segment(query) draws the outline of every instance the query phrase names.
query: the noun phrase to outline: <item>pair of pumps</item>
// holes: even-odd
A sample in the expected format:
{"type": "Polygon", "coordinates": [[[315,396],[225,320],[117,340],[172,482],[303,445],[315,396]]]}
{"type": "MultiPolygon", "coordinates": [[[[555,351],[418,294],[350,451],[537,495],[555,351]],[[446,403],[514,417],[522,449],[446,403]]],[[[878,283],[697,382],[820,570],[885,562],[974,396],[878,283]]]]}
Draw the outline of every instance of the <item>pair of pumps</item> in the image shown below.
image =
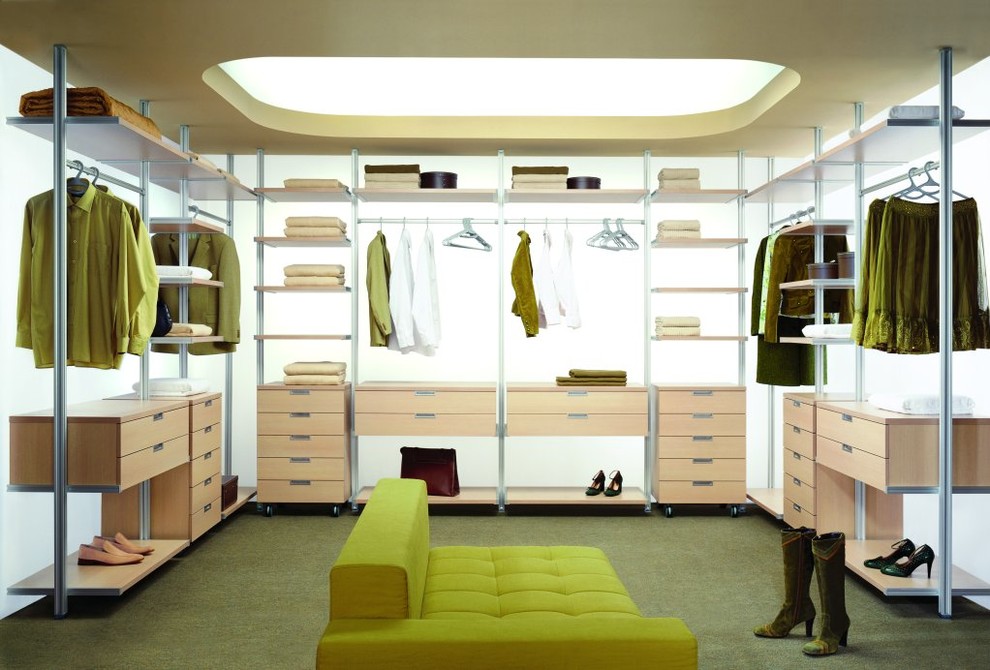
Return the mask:
{"type": "Polygon", "coordinates": [[[613,470],[609,476],[609,481],[606,487],[606,477],[603,470],[599,470],[588,487],[585,492],[587,496],[595,496],[604,493],[605,496],[610,497],[618,496],[622,491],[622,483],[623,479],[620,470],[613,470]]]}

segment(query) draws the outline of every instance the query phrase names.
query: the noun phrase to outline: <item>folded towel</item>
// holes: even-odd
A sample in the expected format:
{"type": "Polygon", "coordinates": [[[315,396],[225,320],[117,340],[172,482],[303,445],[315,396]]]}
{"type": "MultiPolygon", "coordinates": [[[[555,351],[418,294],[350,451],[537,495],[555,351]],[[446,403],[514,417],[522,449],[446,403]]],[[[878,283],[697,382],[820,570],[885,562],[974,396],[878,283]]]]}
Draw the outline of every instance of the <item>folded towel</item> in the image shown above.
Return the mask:
{"type": "Polygon", "coordinates": [[[807,325],[802,328],[802,333],[805,337],[814,338],[834,338],[851,339],[852,323],[848,324],[823,324],[819,325],[811,324],[807,325]]]}
{"type": "Polygon", "coordinates": [[[336,179],[321,179],[299,178],[292,178],[283,180],[284,188],[346,188],[346,185],[336,179]]]}
{"type": "MultiPolygon", "coordinates": [[[[868,400],[869,404],[884,410],[908,414],[939,414],[941,403],[939,395],[883,393],[876,393],[870,395],[868,400]]],[[[960,395],[952,395],[952,414],[973,414],[975,406],[975,402],[971,397],[960,395]]]]}
{"type": "Polygon", "coordinates": [[[323,237],[344,239],[344,233],[340,228],[334,227],[292,227],[290,228],[285,228],[283,232],[286,237],[323,237]]]}
{"type": "Polygon", "coordinates": [[[346,232],[346,223],[337,217],[310,216],[304,217],[287,217],[285,220],[285,226],[290,228],[307,227],[335,227],[346,232]]]}
{"type": "Polygon", "coordinates": [[[418,175],[420,171],[420,164],[399,164],[395,165],[364,165],[364,174],[399,173],[414,173],[418,175]]]}
{"type": "MultiPolygon", "coordinates": [[[[210,390],[210,384],[208,379],[198,378],[153,378],[148,380],[149,395],[185,396],[206,392],[210,390]]],[[[133,390],[138,391],[140,387],[140,382],[135,382],[132,386],[133,390]]]]}
{"type": "Polygon", "coordinates": [[[700,318],[695,316],[658,316],[655,320],[656,325],[668,327],[700,327],[700,318]]]}
{"type": "Polygon", "coordinates": [[[339,264],[293,264],[284,267],[284,273],[285,277],[342,277],[345,271],[344,266],[339,264]]]}
{"type": "Polygon", "coordinates": [[[664,326],[656,329],[656,333],[657,337],[671,337],[700,336],[700,327],[680,327],[664,326]]]}
{"type": "Polygon", "coordinates": [[[556,385],[561,386],[626,386],[626,378],[616,378],[612,379],[606,378],[584,378],[556,377],[556,385]]]}
{"type": "Polygon", "coordinates": [[[567,190],[566,182],[526,182],[528,183],[514,184],[512,185],[512,189],[523,190],[567,190]]]}
{"type": "Polygon", "coordinates": [[[659,189],[662,191],[684,191],[699,190],[701,189],[700,180],[696,179],[688,179],[676,180],[662,179],[659,183],[659,189]]]}
{"type": "Polygon", "coordinates": [[[566,184],[567,178],[567,174],[519,174],[512,177],[512,183],[524,183],[539,182],[558,183],[562,182],[566,184]]]}
{"type": "Polygon", "coordinates": [[[681,230],[696,231],[700,231],[700,221],[696,220],[662,220],[657,225],[658,232],[661,231],[681,230]]]}
{"type": "MultiPolygon", "coordinates": [[[[153,120],[141,114],[121,101],[115,99],[98,87],[78,87],[66,89],[66,116],[116,116],[134,125],[157,139],[162,137],[161,131],[153,120]]],[[[19,113],[26,117],[42,116],[47,118],[54,115],[53,89],[49,88],[22,94],[20,102],[19,113]]]]}
{"type": "Polygon", "coordinates": [[[333,375],[312,375],[307,374],[303,375],[285,375],[282,382],[287,385],[339,385],[345,383],[345,374],[333,375]]]}
{"type": "Polygon", "coordinates": [[[371,190],[418,190],[420,187],[418,179],[416,182],[366,182],[365,188],[371,190]]]}
{"type": "Polygon", "coordinates": [[[701,237],[700,231],[686,230],[667,230],[665,229],[658,232],[657,239],[700,239],[701,237]]]}
{"type": "Polygon", "coordinates": [[[310,362],[295,362],[285,365],[283,369],[285,375],[340,375],[345,373],[347,366],[345,362],[322,361],[310,362]]]}
{"type": "Polygon", "coordinates": [[[569,171],[568,166],[512,166],[512,175],[538,174],[547,175],[558,174],[567,175],[569,171]]]}
{"type": "Polygon", "coordinates": [[[160,277],[190,277],[202,279],[212,279],[212,274],[209,269],[190,266],[160,266],[156,265],[156,274],[160,277]]]}
{"type": "Polygon", "coordinates": [[[627,375],[626,371],[622,370],[607,370],[585,369],[570,369],[568,375],[573,378],[592,377],[620,377],[625,378],[627,375]]]}
{"type": "Polygon", "coordinates": [[[365,183],[392,182],[398,182],[402,183],[409,182],[420,183],[420,175],[417,173],[371,173],[365,175],[365,183]]]}
{"type": "Polygon", "coordinates": [[[658,179],[662,181],[665,180],[696,180],[700,179],[700,168],[662,168],[658,174],[658,179]]]}
{"type": "MultiPolygon", "coordinates": [[[[890,108],[888,116],[891,119],[938,119],[940,114],[940,107],[933,105],[929,106],[921,105],[898,105],[890,108]]],[[[952,106],[951,113],[952,119],[962,119],[965,113],[962,109],[956,106],[952,106]]]]}
{"type": "Polygon", "coordinates": [[[183,323],[173,322],[172,328],[167,334],[167,336],[180,337],[191,337],[210,336],[213,332],[212,327],[202,324],[183,323]]]}
{"type": "Polygon", "coordinates": [[[322,286],[340,286],[344,284],[344,277],[308,276],[286,276],[283,281],[285,286],[311,286],[315,287],[322,286]]]}

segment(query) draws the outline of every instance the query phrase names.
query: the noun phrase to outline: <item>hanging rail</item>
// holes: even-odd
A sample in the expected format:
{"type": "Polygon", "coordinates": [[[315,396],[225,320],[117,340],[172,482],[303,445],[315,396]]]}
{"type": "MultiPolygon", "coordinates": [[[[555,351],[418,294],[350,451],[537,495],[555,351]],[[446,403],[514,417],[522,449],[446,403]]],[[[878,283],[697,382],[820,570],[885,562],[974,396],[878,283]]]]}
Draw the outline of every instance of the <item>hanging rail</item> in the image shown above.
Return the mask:
{"type": "Polygon", "coordinates": [[[926,164],[927,167],[915,167],[910,169],[905,173],[901,175],[862,189],[859,195],[865,195],[885,188],[923,174],[931,170],[938,169],[942,166],[939,161],[932,161],[926,164]]]}
{"type": "Polygon", "coordinates": [[[778,225],[795,221],[800,218],[814,213],[817,209],[813,206],[811,206],[806,209],[797,211],[785,217],[772,222],[767,225],[771,228],[778,225]]]}
{"type": "Polygon", "coordinates": [[[578,219],[571,218],[551,219],[534,217],[532,218],[527,217],[520,219],[505,219],[505,225],[538,225],[542,224],[553,225],[593,225],[602,226],[603,221],[619,221],[624,225],[628,224],[633,225],[645,225],[644,219],[610,218],[578,219]]]}
{"type": "Polygon", "coordinates": [[[66,160],[66,166],[75,169],[81,174],[86,174],[94,177],[94,181],[101,180],[142,196],[146,193],[143,188],[105,174],[95,168],[85,166],[80,160],[66,160]]]}
{"type": "Polygon", "coordinates": [[[195,216],[202,216],[213,220],[228,226],[231,225],[231,219],[222,217],[203,210],[196,205],[189,205],[188,210],[195,216]]]}
{"type": "Polygon", "coordinates": [[[475,224],[491,224],[493,225],[499,222],[495,219],[478,219],[465,217],[454,219],[426,218],[376,218],[361,218],[357,219],[357,224],[365,224],[424,225],[456,225],[460,226],[465,221],[475,224]]]}

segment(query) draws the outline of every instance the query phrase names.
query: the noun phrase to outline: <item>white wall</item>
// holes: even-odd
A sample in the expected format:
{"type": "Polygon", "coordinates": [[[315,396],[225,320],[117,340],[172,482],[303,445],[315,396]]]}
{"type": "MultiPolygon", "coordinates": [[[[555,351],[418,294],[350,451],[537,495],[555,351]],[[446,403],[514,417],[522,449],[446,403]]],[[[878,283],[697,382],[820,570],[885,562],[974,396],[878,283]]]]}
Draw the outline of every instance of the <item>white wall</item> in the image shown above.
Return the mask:
{"type": "MultiPolygon", "coordinates": [[[[349,342],[267,343],[264,373],[256,373],[255,247],[256,205],[236,203],[234,233],[242,265],[242,343],[234,357],[233,470],[244,484],[255,484],[255,384],[280,379],[283,364],[296,360],[339,359],[350,363],[349,380],[439,380],[495,381],[498,374],[498,323],[504,317],[506,381],[547,381],[573,367],[622,368],[633,383],[643,383],[649,354],[651,381],[736,381],[736,346],[716,343],[643,343],[656,315],[683,312],[701,315],[706,332],[735,331],[736,299],[719,295],[686,301],[667,296],[644,297],[644,254],[590,249],[583,242],[599,228],[575,224],[568,227],[574,238],[574,262],[584,327],[574,331],[560,325],[529,340],[508,308],[514,295],[507,279],[520,225],[506,226],[499,266],[499,232],[494,225],[476,224],[475,229],[495,247],[491,253],[444,247],[440,241],[458,230],[458,225],[434,223],[444,342],[434,358],[369,348],[364,269],[366,246],[379,227],[376,223],[355,224],[348,204],[268,205],[265,214],[265,234],[278,235],[285,215],[334,214],[349,222],[351,239],[358,239],[359,271],[347,281],[357,297],[269,295],[266,300],[266,332],[356,332],[360,356],[356,377],[349,342]],[[349,298],[359,300],[359,322],[350,324],[349,298]],[[503,304],[498,303],[499,275],[506,277],[503,304]]],[[[20,228],[24,200],[51,187],[51,144],[3,124],[0,129],[0,210],[6,223],[0,258],[8,280],[0,284],[0,365],[6,380],[0,387],[0,419],[5,425],[9,415],[51,406],[51,371],[34,370],[30,352],[13,347],[20,228]]],[[[643,480],[643,440],[633,438],[572,440],[509,438],[505,452],[508,485],[585,485],[597,469],[622,469],[629,487],[643,480]]],[[[0,436],[0,587],[11,584],[52,562],[52,496],[8,492],[8,434],[5,427],[0,436]]],[[[457,446],[463,485],[494,485],[497,477],[497,441],[493,438],[424,440],[360,439],[360,485],[399,473],[399,445],[457,446]]],[[[747,344],[748,430],[748,484],[767,486],[767,446],[773,429],[780,449],[780,394],[755,383],[755,344],[747,344]],[[766,420],[771,407],[778,413],[773,424],[766,420]]],[[[736,283],[735,250],[724,252],[648,252],[652,285],[736,283]]],[[[891,387],[927,389],[937,388],[937,356],[907,357],[867,352],[867,391],[891,387]]],[[[544,217],[643,219],[642,205],[595,205],[555,206],[507,204],[505,214],[511,220],[526,218],[534,262],[541,259],[544,217]]],[[[643,158],[507,157],[504,164],[568,164],[572,173],[601,176],[604,188],[642,188],[644,171],[643,158]]],[[[972,532],[990,505],[985,497],[956,496],[956,563],[990,581],[987,540],[972,532]]],[[[641,245],[647,244],[661,218],[700,218],[707,235],[735,236],[735,205],[694,207],[653,205],[648,222],[626,228],[641,245]]],[[[491,188],[498,180],[496,157],[361,157],[361,163],[419,162],[424,170],[457,171],[461,188],[491,188]]],[[[278,186],[287,177],[336,177],[352,186],[350,156],[312,157],[271,156],[265,162],[265,186],[278,186]]],[[[68,370],[69,401],[78,402],[125,392],[138,377],[137,358],[129,357],[121,371],[68,370]]],[[[495,204],[413,205],[363,203],[361,218],[496,218],[495,204]]],[[[21,92],[50,86],[50,76],[0,48],[0,113],[14,117],[21,92]]],[[[990,203],[987,135],[957,146],[955,178],[959,190],[990,203]]],[[[735,188],[736,160],[654,157],[645,170],[651,186],[660,167],[700,166],[705,188],[735,188]]],[[[990,353],[982,351],[956,354],[956,391],[974,396],[981,410],[990,411],[990,393],[980,381],[990,369],[990,353]]],[[[351,271],[350,250],[267,249],[264,283],[280,282],[282,265],[292,262],[341,262],[351,271]]],[[[88,540],[99,528],[98,496],[69,494],[69,547],[88,540]]],[[[937,543],[933,496],[912,496],[906,505],[906,532],[917,542],[937,543]]],[[[753,254],[769,220],[789,213],[789,209],[746,204],[745,278],[751,282],[753,254]]],[[[990,105],[980,85],[988,76],[958,76],[956,98],[972,117],[986,118],[990,105]]],[[[849,390],[853,379],[852,351],[835,348],[829,354],[830,390],[849,390]]],[[[190,375],[210,378],[215,389],[222,389],[224,356],[190,357],[190,375]]],[[[828,218],[852,217],[853,199],[848,191],[827,199],[828,218]]],[[[177,198],[155,188],[151,214],[177,215],[177,198]]],[[[257,184],[257,157],[238,156],[234,172],[247,184],[257,184]]],[[[767,179],[765,159],[746,160],[746,187],[752,188],[767,179]]],[[[155,354],[151,360],[154,375],[176,375],[176,358],[155,354]]],[[[30,600],[0,593],[0,616],[8,616],[30,600]]],[[[384,224],[390,250],[394,255],[402,225],[384,224]]],[[[562,246],[564,225],[548,225],[557,258],[562,246]]],[[[415,261],[426,227],[410,224],[415,261]]],[[[778,159],[774,170],[779,174],[796,161],[778,159]]],[[[779,456],[773,484],[781,480],[779,456]]],[[[209,157],[222,166],[225,157],[209,157]]]]}

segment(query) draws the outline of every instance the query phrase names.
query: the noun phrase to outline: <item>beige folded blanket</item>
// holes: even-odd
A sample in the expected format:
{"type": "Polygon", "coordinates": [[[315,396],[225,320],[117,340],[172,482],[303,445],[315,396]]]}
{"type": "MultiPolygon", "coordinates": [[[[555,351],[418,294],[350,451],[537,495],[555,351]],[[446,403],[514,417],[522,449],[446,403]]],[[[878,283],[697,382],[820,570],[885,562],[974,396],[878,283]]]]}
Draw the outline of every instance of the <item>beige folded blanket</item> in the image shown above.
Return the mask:
{"type": "Polygon", "coordinates": [[[394,182],[404,183],[409,182],[419,184],[420,178],[419,173],[373,173],[365,175],[365,183],[394,182]]]}
{"type": "Polygon", "coordinates": [[[513,175],[512,180],[513,183],[529,183],[533,182],[566,183],[567,179],[567,174],[519,174],[517,175],[513,175]]]}
{"type": "Polygon", "coordinates": [[[210,336],[213,332],[212,327],[202,324],[197,324],[173,322],[172,328],[167,334],[167,336],[184,337],[189,337],[210,336]]]}
{"type": "MultiPolygon", "coordinates": [[[[157,138],[161,138],[161,131],[153,120],[143,115],[124,103],[115,99],[98,87],[78,87],[66,89],[66,116],[117,116],[157,138]]],[[[54,113],[53,89],[49,88],[22,94],[18,113],[26,117],[51,117],[54,113]]]]}
{"type": "Polygon", "coordinates": [[[699,190],[701,189],[700,180],[696,179],[670,180],[663,179],[659,183],[659,189],[662,191],[684,191],[699,190]]]}
{"type": "Polygon", "coordinates": [[[677,327],[700,327],[700,318],[695,316],[658,316],[655,320],[656,326],[677,327]]]}
{"type": "Polygon", "coordinates": [[[345,383],[345,374],[333,375],[317,375],[304,374],[300,375],[286,375],[283,379],[284,384],[289,385],[339,385],[345,383]]]}
{"type": "Polygon", "coordinates": [[[292,178],[283,180],[284,188],[346,188],[346,185],[336,179],[321,179],[299,178],[292,178]]]}
{"type": "Polygon", "coordinates": [[[344,266],[339,264],[293,264],[284,267],[284,273],[285,277],[342,277],[345,271],[344,266]]]}
{"type": "Polygon", "coordinates": [[[418,190],[420,187],[418,179],[416,182],[366,182],[365,187],[370,190],[418,190]]]}
{"type": "Polygon", "coordinates": [[[658,232],[663,231],[679,230],[700,231],[700,221],[696,220],[662,220],[657,225],[658,232]]]}
{"type": "Polygon", "coordinates": [[[568,166],[512,166],[512,176],[530,174],[540,174],[544,175],[559,174],[567,175],[569,171],[568,166]]]}
{"type": "Polygon", "coordinates": [[[666,179],[673,180],[695,180],[700,179],[700,168],[662,168],[658,174],[658,179],[662,181],[666,179]]]}
{"type": "Polygon", "coordinates": [[[290,228],[305,227],[335,227],[346,232],[346,223],[337,217],[308,216],[306,217],[287,217],[285,220],[285,226],[290,228]]]}
{"type": "Polygon", "coordinates": [[[285,277],[283,281],[285,286],[309,286],[313,287],[334,286],[342,286],[344,283],[344,277],[329,277],[307,276],[302,276],[298,277],[285,277]]]}
{"type": "Polygon", "coordinates": [[[339,228],[335,227],[292,227],[290,228],[285,228],[283,232],[286,237],[319,237],[338,238],[343,239],[344,235],[343,231],[339,228]]]}
{"type": "Polygon", "coordinates": [[[331,375],[336,376],[346,373],[346,362],[320,361],[310,362],[302,361],[300,362],[295,362],[285,365],[283,369],[285,375],[331,375]]]}
{"type": "Polygon", "coordinates": [[[670,336],[700,336],[700,327],[676,327],[664,326],[657,329],[657,337],[670,336]]]}
{"type": "Polygon", "coordinates": [[[556,377],[556,384],[559,386],[626,386],[626,378],[617,378],[613,379],[605,378],[584,378],[556,377]]]}
{"type": "Polygon", "coordinates": [[[566,182],[526,182],[528,183],[516,184],[511,185],[513,189],[522,190],[566,190],[566,182]]]}
{"type": "Polygon", "coordinates": [[[399,173],[414,173],[419,174],[420,170],[419,164],[398,164],[394,165],[364,165],[364,174],[399,173]]]}
{"type": "Polygon", "coordinates": [[[657,239],[700,239],[701,235],[700,231],[688,230],[667,230],[665,229],[658,232],[657,239]]]}

